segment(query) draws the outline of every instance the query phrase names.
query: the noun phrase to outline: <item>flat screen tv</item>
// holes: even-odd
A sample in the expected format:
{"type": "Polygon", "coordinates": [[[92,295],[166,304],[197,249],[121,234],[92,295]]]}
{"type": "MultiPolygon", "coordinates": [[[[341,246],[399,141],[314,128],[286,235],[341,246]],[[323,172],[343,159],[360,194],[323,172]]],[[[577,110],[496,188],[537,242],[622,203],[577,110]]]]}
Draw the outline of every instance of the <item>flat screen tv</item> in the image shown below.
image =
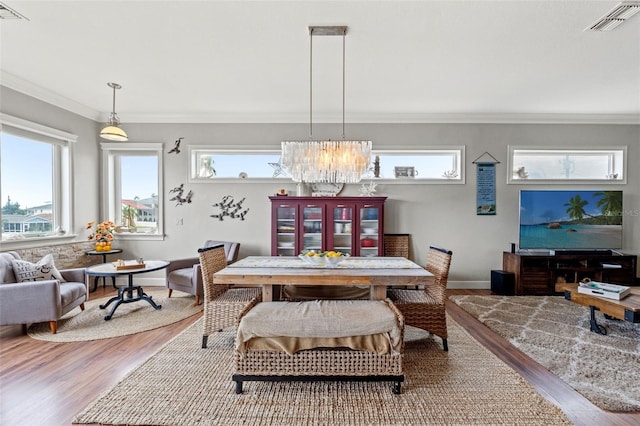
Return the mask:
{"type": "Polygon", "coordinates": [[[520,216],[519,249],[572,249],[581,250],[618,249],[622,248],[623,235],[622,226],[622,190],[520,190],[520,216]]]}

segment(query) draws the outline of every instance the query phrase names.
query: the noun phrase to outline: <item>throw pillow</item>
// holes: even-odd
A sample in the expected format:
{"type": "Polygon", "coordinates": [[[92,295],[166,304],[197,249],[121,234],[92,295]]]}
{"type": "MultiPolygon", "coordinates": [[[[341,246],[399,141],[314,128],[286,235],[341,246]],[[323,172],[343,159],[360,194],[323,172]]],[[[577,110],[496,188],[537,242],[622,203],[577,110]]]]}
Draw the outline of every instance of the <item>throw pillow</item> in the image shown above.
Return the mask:
{"type": "Polygon", "coordinates": [[[24,282],[50,280],[58,280],[61,282],[65,282],[64,278],[56,268],[54,264],[53,256],[51,254],[47,254],[36,264],[27,261],[12,259],[12,265],[14,274],[16,278],[17,282],[24,282]]]}

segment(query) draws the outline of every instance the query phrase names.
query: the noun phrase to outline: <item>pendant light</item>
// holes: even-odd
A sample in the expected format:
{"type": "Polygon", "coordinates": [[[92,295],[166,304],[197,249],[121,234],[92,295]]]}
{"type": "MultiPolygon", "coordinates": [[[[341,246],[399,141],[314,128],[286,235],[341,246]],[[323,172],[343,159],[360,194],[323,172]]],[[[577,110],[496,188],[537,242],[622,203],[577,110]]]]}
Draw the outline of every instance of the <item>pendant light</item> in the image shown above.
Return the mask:
{"type": "Polygon", "coordinates": [[[106,84],[113,89],[113,106],[107,124],[100,132],[100,137],[104,139],[115,141],[123,142],[128,141],[128,137],[125,131],[120,128],[120,120],[115,111],[115,93],[116,89],[121,89],[122,86],[116,83],[110,82],[106,84]]]}
{"type": "Polygon", "coordinates": [[[313,127],[312,123],[313,73],[313,36],[342,36],[342,140],[281,141],[281,165],[292,178],[293,182],[318,183],[355,183],[360,181],[363,175],[369,168],[372,147],[371,141],[357,140],[345,140],[345,40],[348,26],[309,26],[310,44],[310,101],[309,136],[311,140],[313,127]]]}

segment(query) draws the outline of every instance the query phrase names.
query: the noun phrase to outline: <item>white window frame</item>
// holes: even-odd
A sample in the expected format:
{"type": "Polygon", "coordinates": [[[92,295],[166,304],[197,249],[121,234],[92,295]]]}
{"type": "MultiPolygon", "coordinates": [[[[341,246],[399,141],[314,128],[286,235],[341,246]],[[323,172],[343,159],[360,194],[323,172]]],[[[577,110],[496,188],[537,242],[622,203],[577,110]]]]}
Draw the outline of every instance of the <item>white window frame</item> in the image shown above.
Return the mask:
{"type": "MultiPolygon", "coordinates": [[[[454,155],[456,159],[456,164],[452,166],[457,176],[450,178],[443,177],[437,178],[423,178],[418,175],[413,178],[398,178],[394,177],[374,178],[372,172],[363,177],[362,181],[373,180],[387,184],[465,184],[465,146],[424,147],[404,149],[384,150],[372,150],[372,163],[377,155],[386,156],[395,155],[413,155],[417,156],[424,155],[454,155]]],[[[248,178],[220,177],[202,178],[198,177],[198,158],[204,154],[240,154],[244,155],[261,154],[280,154],[280,149],[267,149],[247,146],[242,148],[235,148],[215,146],[194,145],[188,147],[188,183],[272,183],[286,179],[290,179],[289,175],[284,174],[279,177],[251,177],[250,172],[248,178]]]]}
{"type": "Polygon", "coordinates": [[[267,149],[250,146],[244,147],[240,149],[228,147],[195,145],[197,146],[188,146],[188,157],[189,161],[188,170],[188,183],[231,183],[235,182],[256,183],[272,183],[275,181],[281,181],[291,179],[288,175],[284,173],[277,177],[252,177],[249,170],[247,178],[235,177],[222,177],[214,176],[209,178],[203,177],[198,177],[199,166],[198,159],[203,155],[223,155],[228,154],[251,155],[274,155],[279,156],[281,152],[280,149],[267,149]]]}
{"type": "Polygon", "coordinates": [[[610,184],[627,184],[627,146],[618,146],[602,148],[570,148],[548,147],[516,146],[509,146],[507,160],[507,184],[610,184]],[[566,155],[588,155],[592,154],[603,155],[611,155],[611,166],[610,175],[617,173],[622,176],[616,178],[604,176],[600,178],[590,179],[562,178],[517,178],[515,169],[518,165],[514,158],[517,152],[524,152],[530,155],[536,155],[543,156],[547,154],[551,156],[566,155]],[[617,163],[613,161],[614,155],[622,153],[622,160],[617,163]]]}
{"type": "Polygon", "coordinates": [[[118,156],[144,155],[148,156],[155,155],[158,161],[158,203],[157,232],[152,234],[145,233],[115,232],[115,238],[125,240],[164,240],[164,214],[163,163],[163,143],[144,143],[106,142],[100,144],[102,152],[102,185],[103,189],[102,194],[103,217],[118,224],[122,223],[121,192],[119,164],[118,156]]]}
{"type": "Polygon", "coordinates": [[[6,114],[0,112],[0,130],[11,134],[11,128],[18,130],[22,136],[32,134],[34,139],[51,144],[53,148],[53,215],[54,221],[53,226],[54,232],[46,235],[29,237],[23,240],[0,240],[0,247],[8,247],[15,248],[57,244],[63,240],[71,240],[77,236],[73,233],[74,226],[73,213],[74,209],[73,194],[73,147],[79,136],[70,133],[26,120],[6,114]],[[59,228],[59,232],[54,231],[59,228]]]}
{"type": "MultiPolygon", "coordinates": [[[[419,173],[412,178],[400,177],[391,177],[375,178],[372,173],[365,175],[362,180],[371,180],[387,184],[465,184],[465,157],[466,157],[464,144],[459,146],[442,146],[422,147],[414,149],[372,150],[372,164],[376,155],[384,156],[399,155],[405,156],[409,155],[420,156],[429,156],[454,155],[456,164],[451,166],[454,168],[450,171],[457,173],[457,176],[448,178],[443,176],[436,178],[427,178],[421,177],[419,173]]],[[[410,163],[405,166],[412,166],[410,163]]]]}

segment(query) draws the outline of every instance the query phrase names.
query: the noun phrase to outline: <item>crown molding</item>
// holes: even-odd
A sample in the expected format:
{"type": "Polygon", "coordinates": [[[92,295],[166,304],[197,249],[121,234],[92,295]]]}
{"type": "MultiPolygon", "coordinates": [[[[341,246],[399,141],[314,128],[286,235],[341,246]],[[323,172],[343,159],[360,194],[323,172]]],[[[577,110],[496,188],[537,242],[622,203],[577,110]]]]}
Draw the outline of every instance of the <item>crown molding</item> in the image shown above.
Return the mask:
{"type": "MultiPolygon", "coordinates": [[[[549,114],[527,113],[412,113],[353,113],[346,116],[346,124],[380,124],[384,123],[393,124],[593,124],[640,125],[640,114],[549,114]]],[[[126,122],[135,123],[211,123],[222,124],[226,123],[237,124],[247,123],[264,124],[309,124],[308,113],[222,113],[192,114],[126,114],[126,122]]],[[[338,115],[324,115],[314,114],[313,124],[334,124],[342,122],[342,117],[338,115]]],[[[108,114],[103,114],[100,121],[108,120],[108,114]]]]}
{"type": "MultiPolygon", "coordinates": [[[[351,123],[374,124],[379,123],[402,124],[420,123],[437,124],[601,124],[640,125],[640,114],[550,114],[528,113],[348,113],[346,119],[347,124],[351,123]]],[[[309,116],[307,111],[298,113],[285,112],[273,113],[254,112],[238,113],[221,112],[217,113],[175,114],[125,113],[123,123],[149,123],[242,124],[252,123],[259,124],[272,124],[309,123],[309,116]]],[[[100,112],[40,86],[26,81],[0,69],[0,85],[11,89],[97,122],[106,122],[109,116],[109,112],[100,112]]],[[[315,114],[313,120],[314,124],[327,123],[342,123],[342,114],[315,114]]]]}
{"type": "Polygon", "coordinates": [[[89,119],[96,121],[100,121],[100,112],[86,106],[54,92],[41,86],[34,84],[0,69],[0,85],[1,85],[39,100],[89,119]]]}

